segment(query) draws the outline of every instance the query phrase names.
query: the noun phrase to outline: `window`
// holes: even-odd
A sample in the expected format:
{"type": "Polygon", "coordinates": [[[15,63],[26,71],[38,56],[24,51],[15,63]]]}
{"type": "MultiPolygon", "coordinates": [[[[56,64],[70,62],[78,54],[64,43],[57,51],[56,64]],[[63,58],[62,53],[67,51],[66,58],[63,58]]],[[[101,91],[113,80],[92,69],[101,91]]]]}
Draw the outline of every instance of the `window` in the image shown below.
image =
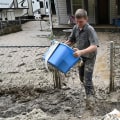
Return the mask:
{"type": "Polygon", "coordinates": [[[40,8],[43,8],[44,6],[42,1],[40,1],[40,8]]]}
{"type": "Polygon", "coordinates": [[[71,5],[71,0],[66,0],[67,10],[67,15],[71,16],[72,12],[71,5]]]}
{"type": "Polygon", "coordinates": [[[82,0],[72,0],[72,2],[73,14],[75,14],[75,11],[78,9],[82,8],[82,0]]]}
{"type": "Polygon", "coordinates": [[[120,15],[120,0],[118,0],[118,15],[120,15]]]}
{"type": "Polygon", "coordinates": [[[48,8],[48,2],[46,2],[46,8],[48,8]]]}
{"type": "Polygon", "coordinates": [[[84,8],[87,12],[89,16],[88,5],[88,0],[84,0],[84,8]]]}

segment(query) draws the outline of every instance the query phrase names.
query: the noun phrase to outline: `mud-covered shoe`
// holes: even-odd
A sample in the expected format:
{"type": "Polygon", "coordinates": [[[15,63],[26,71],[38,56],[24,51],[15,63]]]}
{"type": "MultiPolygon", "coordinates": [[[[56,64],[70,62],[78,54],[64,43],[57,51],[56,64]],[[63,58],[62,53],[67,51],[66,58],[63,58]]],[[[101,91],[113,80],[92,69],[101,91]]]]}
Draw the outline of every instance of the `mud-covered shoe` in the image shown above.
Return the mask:
{"type": "Polygon", "coordinates": [[[92,95],[88,96],[86,96],[86,108],[87,110],[91,110],[94,111],[95,103],[95,97],[92,95]]]}

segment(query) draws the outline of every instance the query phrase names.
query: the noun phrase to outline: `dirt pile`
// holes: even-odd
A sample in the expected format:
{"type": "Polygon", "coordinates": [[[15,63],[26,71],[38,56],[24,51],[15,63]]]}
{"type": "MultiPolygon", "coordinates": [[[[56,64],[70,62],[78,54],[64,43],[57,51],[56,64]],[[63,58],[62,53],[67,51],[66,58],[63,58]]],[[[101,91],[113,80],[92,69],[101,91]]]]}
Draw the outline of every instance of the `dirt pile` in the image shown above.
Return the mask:
{"type": "MultiPolygon", "coordinates": [[[[34,109],[29,113],[25,113],[26,115],[19,115],[15,117],[9,118],[0,118],[0,120],[4,120],[2,119],[7,120],[55,120],[53,118],[46,115],[46,113],[45,113],[40,109],[34,109]]],[[[24,114],[24,113],[23,113],[23,114],[24,114]]]]}

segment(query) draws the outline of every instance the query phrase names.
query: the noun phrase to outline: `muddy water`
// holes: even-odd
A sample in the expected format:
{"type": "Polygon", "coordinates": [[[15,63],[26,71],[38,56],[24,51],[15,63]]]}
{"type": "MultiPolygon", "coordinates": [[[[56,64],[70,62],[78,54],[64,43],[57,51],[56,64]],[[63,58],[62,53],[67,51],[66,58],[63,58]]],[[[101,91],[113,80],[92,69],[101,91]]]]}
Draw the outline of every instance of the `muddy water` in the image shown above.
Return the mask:
{"type": "MultiPolygon", "coordinates": [[[[22,114],[23,115],[25,115],[30,112],[34,109],[39,109],[41,110],[49,116],[56,118],[58,116],[56,115],[61,115],[62,118],[63,117],[63,119],[64,120],[64,116],[61,114],[66,114],[69,116],[73,116],[77,118],[79,118],[79,116],[83,116],[86,113],[85,106],[84,94],[81,90],[69,88],[68,90],[57,90],[52,89],[42,90],[37,89],[30,87],[32,88],[21,89],[21,92],[19,88],[19,93],[14,93],[3,95],[0,98],[0,116],[4,118],[14,117],[14,116],[22,114]]],[[[99,100],[97,99],[96,103],[95,110],[94,114],[97,116],[102,116],[111,111],[115,108],[119,110],[120,110],[120,104],[119,102],[107,101],[107,99],[105,100],[99,100]]],[[[18,91],[17,88],[16,91],[18,91]]]]}

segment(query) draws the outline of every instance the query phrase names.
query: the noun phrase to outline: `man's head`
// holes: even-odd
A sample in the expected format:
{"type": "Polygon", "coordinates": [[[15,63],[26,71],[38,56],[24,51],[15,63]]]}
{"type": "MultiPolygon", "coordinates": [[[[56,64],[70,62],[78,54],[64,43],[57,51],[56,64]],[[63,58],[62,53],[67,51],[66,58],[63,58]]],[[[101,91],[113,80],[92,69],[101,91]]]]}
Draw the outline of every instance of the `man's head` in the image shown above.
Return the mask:
{"type": "Polygon", "coordinates": [[[81,29],[85,24],[86,24],[88,20],[87,11],[83,9],[78,9],[75,14],[75,18],[76,22],[81,29]]]}

